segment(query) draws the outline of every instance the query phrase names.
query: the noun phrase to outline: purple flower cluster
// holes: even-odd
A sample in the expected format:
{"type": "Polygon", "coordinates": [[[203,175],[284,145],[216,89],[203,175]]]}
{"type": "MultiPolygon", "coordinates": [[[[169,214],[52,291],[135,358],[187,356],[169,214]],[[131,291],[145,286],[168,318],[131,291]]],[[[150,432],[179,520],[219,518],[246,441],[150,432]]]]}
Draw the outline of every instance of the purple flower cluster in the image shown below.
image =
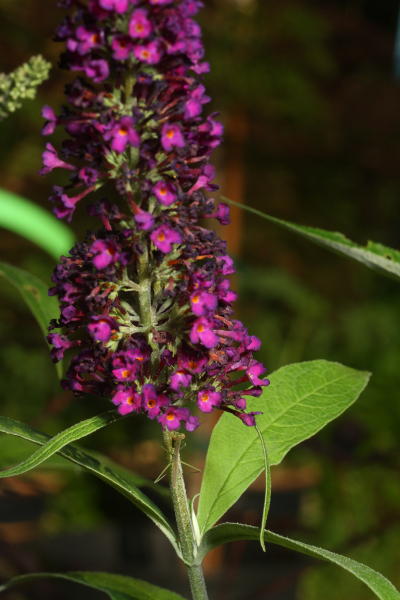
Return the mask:
{"type": "Polygon", "coordinates": [[[67,87],[68,104],[58,117],[49,106],[43,110],[45,135],[51,134],[61,124],[69,136],[58,153],[50,143],[43,154],[43,174],[59,167],[69,172],[69,182],[65,187],[56,186],[51,196],[56,216],[70,220],[79,202],[91,194],[90,214],[100,219],[102,228],[77,244],[55,269],[51,293],[59,298],[62,316],[51,324],[51,330],[61,329],[63,333],[50,333],[53,360],[60,360],[66,350],[75,349],[63,385],[77,393],[92,393],[111,398],[121,414],[143,413],[171,431],[183,425],[191,432],[200,422],[189,410],[194,400],[201,412],[208,413],[216,408],[234,413],[247,425],[255,425],[255,413],[246,412],[246,396],[259,396],[269,380],[261,378],[266,368],[252,357],[261,344],[233,315],[232,304],[236,298],[228,278],[234,271],[232,259],[226,254],[226,244],[202,224],[204,218],[216,218],[222,225],[229,222],[229,208],[209,197],[206,192],[215,190],[213,168],[208,161],[212,150],[220,144],[223,128],[214,114],[203,117],[203,105],[210,101],[199,78],[210,69],[205,61],[200,28],[193,18],[202,4],[199,0],[87,0],[63,0],[63,5],[73,9],[57,31],[57,38],[67,46],[61,60],[61,66],[84,74],[67,87]]]}

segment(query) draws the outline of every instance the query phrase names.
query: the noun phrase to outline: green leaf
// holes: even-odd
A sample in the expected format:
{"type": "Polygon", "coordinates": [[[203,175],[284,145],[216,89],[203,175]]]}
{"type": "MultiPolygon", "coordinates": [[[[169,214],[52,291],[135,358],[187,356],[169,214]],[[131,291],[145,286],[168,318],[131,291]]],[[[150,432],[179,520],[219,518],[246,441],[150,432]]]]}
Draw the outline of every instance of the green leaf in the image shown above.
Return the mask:
{"type": "MultiPolygon", "coordinates": [[[[136,507],[147,515],[160,529],[169,540],[180,557],[180,552],[176,540],[175,533],[162,512],[137,486],[148,486],[164,495],[161,486],[157,486],[131,472],[98,453],[81,448],[73,443],[59,450],[58,454],[78,465],[113,487],[133,503],[136,507]]],[[[38,432],[25,424],[7,417],[0,417],[0,432],[21,438],[42,446],[51,439],[48,435],[38,432]]]]}
{"type": "MultiPolygon", "coordinates": [[[[48,325],[51,319],[59,318],[59,306],[55,297],[48,296],[48,286],[37,277],[19,268],[0,261],[0,277],[3,277],[19,291],[28,307],[38,323],[45,337],[48,335],[48,325]]],[[[62,375],[62,364],[60,361],[55,367],[60,378],[62,375]]]]}
{"type": "MultiPolygon", "coordinates": [[[[6,469],[11,464],[24,460],[28,455],[32,453],[32,443],[6,434],[0,434],[0,469],[6,469]]],[[[75,470],[79,472],[80,468],[74,465],[59,455],[55,455],[40,466],[41,469],[51,470],[58,469],[75,470]]]]}
{"type": "MultiPolygon", "coordinates": [[[[265,541],[274,544],[299,552],[306,555],[333,563],[343,568],[366,584],[380,600],[400,600],[400,594],[392,584],[384,576],[367,566],[352,559],[332,552],[327,550],[285,537],[265,530],[265,541]]],[[[258,540],[259,536],[259,532],[258,528],[242,524],[228,523],[224,523],[209,530],[204,537],[199,552],[199,556],[202,560],[207,553],[214,548],[222,544],[242,540],[258,540]]]]}
{"type": "Polygon", "coordinates": [[[29,471],[35,468],[71,443],[89,435],[105,427],[122,418],[115,410],[112,410],[78,423],[52,437],[42,446],[26,459],[17,465],[0,471],[0,478],[10,477],[20,475],[29,471]]]}
{"type": "Polygon", "coordinates": [[[302,236],[324,247],[363,263],[364,265],[385,275],[396,279],[400,279],[400,251],[372,241],[368,242],[366,247],[356,244],[341,233],[321,229],[297,224],[274,217],[256,209],[234,201],[224,197],[222,199],[235,206],[241,207],[242,209],[257,215],[277,225],[302,236]]]}
{"type": "Polygon", "coordinates": [[[62,579],[81,584],[86,586],[104,592],[112,600],[184,600],[183,597],[171,591],[164,589],[141,580],[125,576],[106,573],[94,572],[70,572],[68,573],[38,573],[19,576],[12,579],[4,585],[0,587],[0,592],[8,590],[17,585],[32,582],[39,579],[48,578],[62,579]]]}
{"type": "Polygon", "coordinates": [[[0,189],[0,226],[19,234],[36,244],[46,251],[58,261],[59,257],[70,249],[74,243],[74,236],[69,228],[49,213],[37,205],[7,190],[0,189]]]}
{"type": "MultiPolygon", "coordinates": [[[[262,410],[264,414],[257,416],[257,424],[264,437],[271,465],[279,464],[290,449],[319,431],[328,423],[344,412],[359,396],[368,382],[370,375],[341,365],[323,360],[317,360],[289,365],[278,370],[269,377],[271,385],[265,389],[261,398],[248,400],[248,407],[250,411],[262,410]]],[[[245,427],[239,419],[225,412],[214,428],[208,450],[199,501],[198,517],[201,533],[205,532],[232,506],[246,489],[260,474],[264,467],[264,458],[262,454],[256,430],[250,427],[245,427]]]]}
{"type": "Polygon", "coordinates": [[[4,277],[11,284],[19,291],[27,305],[36,319],[44,335],[47,336],[48,332],[48,324],[51,319],[59,317],[59,308],[57,300],[53,297],[48,297],[48,286],[37,277],[19,268],[0,261],[0,276],[4,277]]]}

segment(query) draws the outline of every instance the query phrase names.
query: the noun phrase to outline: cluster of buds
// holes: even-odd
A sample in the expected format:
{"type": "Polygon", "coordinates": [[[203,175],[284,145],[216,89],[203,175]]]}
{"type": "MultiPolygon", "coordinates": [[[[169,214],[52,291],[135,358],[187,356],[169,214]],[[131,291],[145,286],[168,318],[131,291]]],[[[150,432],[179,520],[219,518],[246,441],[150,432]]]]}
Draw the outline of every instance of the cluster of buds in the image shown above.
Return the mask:
{"type": "Polygon", "coordinates": [[[48,78],[51,65],[40,55],[33,57],[10,73],[0,73],[0,121],[4,119],[10,114],[21,108],[25,100],[35,98],[37,89],[48,78]]]}
{"type": "Polygon", "coordinates": [[[52,191],[55,215],[70,220],[80,200],[91,195],[90,214],[100,220],[101,228],[76,245],[55,269],[51,293],[59,298],[62,316],[51,324],[52,357],[56,362],[71,348],[74,353],[62,385],[79,394],[88,393],[110,398],[121,414],[144,413],[171,431],[183,426],[190,432],[198,426],[200,420],[190,412],[194,404],[205,414],[216,408],[233,413],[247,425],[254,425],[256,413],[246,412],[246,396],[259,396],[268,380],[262,378],[265,368],[252,356],[261,344],[233,315],[232,305],[236,298],[228,278],[234,271],[232,259],[226,254],[226,244],[214,232],[204,227],[204,219],[216,218],[222,225],[229,222],[229,207],[217,203],[208,194],[215,189],[214,170],[209,161],[211,151],[219,145],[224,130],[214,114],[203,117],[203,106],[209,101],[200,77],[210,69],[204,57],[200,26],[192,19],[203,3],[195,0],[62,0],[71,11],[57,31],[57,39],[67,46],[60,65],[81,74],[66,90],[68,104],[58,117],[50,107],[44,107],[44,135],[51,134],[59,124],[69,135],[59,152],[49,143],[44,153],[42,174],[59,167],[69,172],[69,183],[52,191]]]}

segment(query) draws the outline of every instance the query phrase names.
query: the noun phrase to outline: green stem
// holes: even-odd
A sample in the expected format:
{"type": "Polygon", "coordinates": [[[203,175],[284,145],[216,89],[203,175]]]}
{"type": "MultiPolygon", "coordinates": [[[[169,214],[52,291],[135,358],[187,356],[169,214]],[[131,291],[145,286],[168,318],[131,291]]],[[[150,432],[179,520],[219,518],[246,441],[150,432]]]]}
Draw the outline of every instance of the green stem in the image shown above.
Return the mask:
{"type": "Polygon", "coordinates": [[[138,296],[141,321],[141,325],[149,330],[151,329],[154,324],[154,319],[151,292],[151,279],[149,269],[149,260],[147,247],[146,246],[139,260],[138,268],[139,284],[140,290],[138,296]]]}
{"type": "Polygon", "coordinates": [[[178,531],[178,536],[183,559],[186,566],[192,594],[193,600],[208,600],[207,590],[201,565],[196,558],[198,546],[193,528],[190,510],[187,497],[180,456],[180,445],[185,436],[174,432],[164,431],[164,438],[171,461],[171,469],[170,488],[178,531]]]}
{"type": "Polygon", "coordinates": [[[128,75],[125,81],[125,91],[124,89],[125,95],[125,102],[128,103],[132,96],[133,90],[136,80],[134,75],[133,73],[128,75]]]}

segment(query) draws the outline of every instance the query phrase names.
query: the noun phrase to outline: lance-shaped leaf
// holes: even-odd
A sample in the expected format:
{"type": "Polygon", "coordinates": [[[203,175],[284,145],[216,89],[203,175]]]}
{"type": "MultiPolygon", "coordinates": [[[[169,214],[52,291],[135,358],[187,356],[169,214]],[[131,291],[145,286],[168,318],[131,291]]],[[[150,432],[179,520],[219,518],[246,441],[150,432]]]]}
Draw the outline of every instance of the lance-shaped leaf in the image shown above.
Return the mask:
{"type": "MultiPolygon", "coordinates": [[[[321,548],[282,536],[269,531],[265,531],[265,542],[278,545],[315,558],[324,560],[337,565],[346,570],[363,582],[369,587],[380,600],[400,600],[400,593],[384,576],[367,566],[352,559],[321,548]]],[[[248,525],[232,523],[224,523],[211,529],[205,534],[199,552],[198,558],[202,560],[207,553],[214,548],[226,543],[243,540],[259,540],[259,532],[258,528],[248,525]]]]}
{"type": "MultiPolygon", "coordinates": [[[[346,410],[359,396],[369,380],[369,373],[361,372],[336,363],[320,360],[292,364],[278,370],[269,377],[271,383],[260,398],[248,400],[248,408],[252,411],[264,411],[257,418],[257,424],[265,440],[271,465],[279,464],[290,449],[313,435],[346,410]]],[[[229,414],[224,414],[215,427],[211,436],[201,488],[198,513],[200,529],[202,534],[213,525],[237,500],[246,489],[260,474],[264,467],[264,460],[257,433],[254,428],[244,426],[240,420],[229,414]]]]}
{"type": "MultiPolygon", "coordinates": [[[[180,557],[180,553],[174,531],[159,507],[146,496],[138,487],[146,485],[164,495],[163,488],[155,485],[123,468],[96,452],[89,451],[74,444],[70,444],[58,450],[57,453],[83,468],[114,488],[123,495],[150,518],[160,529],[172,544],[180,557]]],[[[24,423],[5,417],[0,417],[0,432],[16,436],[42,446],[48,442],[50,438],[45,434],[36,431],[24,423]]]]}
{"type": "MultiPolygon", "coordinates": [[[[75,444],[70,444],[57,452],[57,456],[67,458],[66,462],[61,459],[59,464],[67,464],[70,462],[88,471],[92,471],[94,467],[102,467],[105,474],[109,470],[119,475],[132,485],[136,487],[147,487],[151,489],[161,496],[165,497],[169,497],[169,491],[165,487],[155,484],[150,480],[143,477],[119,465],[107,457],[98,452],[91,450],[83,449],[75,444]]],[[[35,445],[45,445],[51,438],[51,436],[33,429],[28,425],[7,417],[0,417],[0,432],[6,434],[13,436],[35,445]]],[[[53,463],[46,461],[46,466],[53,463]]],[[[4,461],[2,461],[2,466],[4,469],[4,461]]]]}
{"type": "Polygon", "coordinates": [[[379,243],[370,241],[365,247],[355,243],[341,233],[321,229],[297,224],[274,217],[251,207],[238,203],[227,198],[222,198],[231,204],[242,208],[242,209],[257,215],[277,225],[302,236],[319,245],[351,258],[387,276],[398,279],[400,278],[400,251],[383,245],[379,243]]]}
{"type": "MultiPolygon", "coordinates": [[[[48,297],[48,286],[37,277],[19,268],[0,261],[0,277],[4,278],[18,290],[40,327],[45,337],[48,335],[48,326],[51,319],[59,318],[59,308],[57,300],[53,297],[48,297]]],[[[59,362],[56,367],[59,377],[62,377],[62,366],[59,362]]]]}
{"type": "Polygon", "coordinates": [[[15,232],[35,243],[52,256],[58,261],[59,257],[70,249],[74,243],[74,236],[71,230],[47,211],[35,204],[7,190],[0,189],[0,226],[15,232]]]}
{"type": "Polygon", "coordinates": [[[89,435],[105,427],[122,418],[114,409],[105,413],[80,422],[59,433],[50,439],[30,456],[18,464],[0,471],[0,478],[10,477],[20,475],[29,471],[35,468],[71,443],[89,435]]]}
{"type": "Polygon", "coordinates": [[[66,573],[41,573],[18,576],[12,579],[4,585],[0,587],[0,592],[9,590],[15,586],[32,582],[43,578],[61,579],[80,584],[104,592],[112,600],[184,600],[183,597],[171,591],[164,589],[141,580],[121,575],[97,572],[70,572],[66,573]]]}

